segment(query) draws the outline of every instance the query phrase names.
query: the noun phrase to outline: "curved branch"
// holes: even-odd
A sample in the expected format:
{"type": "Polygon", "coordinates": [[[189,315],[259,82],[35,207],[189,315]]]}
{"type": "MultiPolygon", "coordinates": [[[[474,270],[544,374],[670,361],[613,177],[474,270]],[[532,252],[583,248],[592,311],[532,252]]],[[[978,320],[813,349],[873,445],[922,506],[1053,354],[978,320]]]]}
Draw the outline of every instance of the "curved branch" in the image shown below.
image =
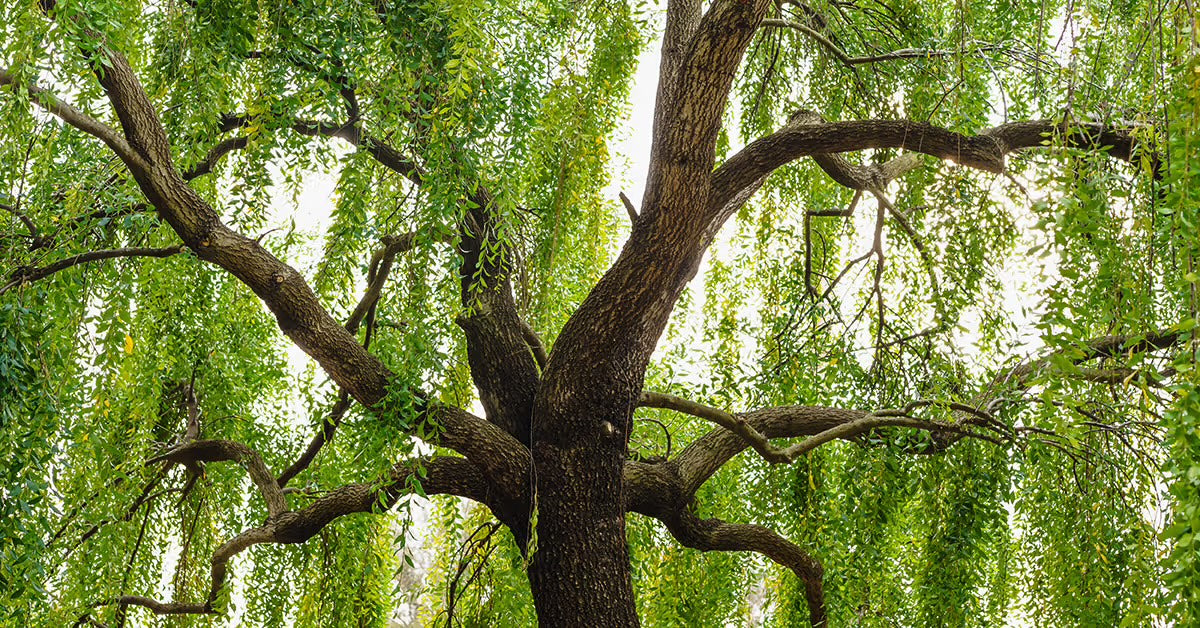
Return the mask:
{"type": "Polygon", "coordinates": [[[249,140],[246,136],[239,136],[224,140],[212,148],[202,160],[191,168],[180,174],[185,181],[190,181],[210,173],[219,161],[228,153],[246,148],[249,140]]]}
{"type": "Polygon", "coordinates": [[[290,511],[269,520],[266,527],[271,533],[271,542],[292,544],[306,541],[335,519],[351,514],[380,511],[391,508],[401,496],[409,492],[413,482],[419,481],[424,494],[448,494],[468,498],[490,506],[495,504],[488,480],[483,474],[483,469],[464,458],[438,457],[428,461],[406,462],[395,465],[384,482],[370,481],[347,485],[327,493],[302,510],[290,511]],[[415,466],[424,465],[425,478],[421,479],[414,472],[415,466]]]}
{"type": "MultiPolygon", "coordinates": [[[[770,456],[762,456],[771,463],[789,463],[822,445],[837,439],[849,440],[875,429],[883,427],[903,427],[978,438],[999,444],[1001,440],[989,434],[967,429],[966,424],[986,422],[975,417],[968,421],[951,423],[914,418],[908,415],[917,408],[932,406],[944,406],[950,409],[972,415],[981,412],[958,404],[916,401],[902,410],[883,410],[873,413],[863,411],[819,406],[786,406],[766,408],[732,416],[746,426],[742,431],[752,430],[756,435],[748,439],[735,431],[723,428],[712,431],[687,446],[671,462],[679,475],[681,494],[691,495],[733,457],[748,447],[754,447],[753,442],[773,438],[808,437],[802,441],[785,448],[771,447],[770,456]]],[[[722,411],[684,400],[685,404],[675,404],[674,409],[706,418],[722,411]]]]}
{"type": "Polygon", "coordinates": [[[827,625],[827,616],[824,602],[823,581],[823,568],[818,561],[798,546],[766,527],[752,524],[732,524],[717,518],[701,519],[688,508],[682,508],[669,517],[661,518],[668,530],[682,545],[702,551],[750,551],[760,553],[778,564],[791,570],[804,582],[806,599],[809,610],[809,621],[814,628],[821,628],[827,625]]]}
{"type": "Polygon", "coordinates": [[[94,251],[78,254],[39,268],[18,268],[10,277],[10,281],[0,288],[0,295],[25,283],[39,280],[71,267],[93,261],[127,257],[144,257],[165,258],[188,251],[186,247],[176,246],[175,247],[153,248],[139,247],[94,251]]]}
{"type": "Polygon", "coordinates": [[[786,463],[792,461],[787,456],[785,451],[770,444],[766,437],[749,424],[745,417],[728,413],[722,410],[669,394],[643,391],[638,400],[638,406],[673,410],[707,420],[736,434],[770,463],[786,463]]]}
{"type": "Polygon", "coordinates": [[[11,214],[24,224],[29,232],[29,235],[32,241],[31,249],[39,248],[38,245],[41,240],[40,232],[35,223],[16,206],[0,203],[0,209],[11,214]]]}
{"type": "Polygon", "coordinates": [[[970,137],[927,123],[904,120],[874,120],[843,122],[811,122],[806,119],[799,124],[791,123],[772,134],[748,145],[717,168],[712,175],[713,192],[709,204],[711,217],[719,221],[725,218],[726,205],[731,199],[780,166],[801,157],[868,149],[900,148],[956,162],[961,165],[993,173],[1003,173],[1006,154],[1022,149],[1046,146],[1050,137],[1061,137],[1066,146],[1088,149],[1106,149],[1109,156],[1130,161],[1140,145],[1129,128],[1118,128],[1096,123],[1068,123],[1046,120],[1005,124],[970,137]]]}
{"type": "MultiPolygon", "coordinates": [[[[301,274],[274,256],[257,242],[228,228],[212,208],[187,184],[173,164],[168,138],[150,101],[126,58],[103,43],[87,53],[102,56],[96,76],[121,121],[125,141],[104,133],[89,119],[67,111],[66,122],[101,134],[125,162],[150,203],[196,255],[225,269],[251,288],[273,312],[281,329],[297,346],[313,357],[338,385],[366,407],[373,408],[387,396],[393,374],[325,310],[301,274]]],[[[450,412],[422,400],[417,409],[426,420],[436,415],[440,421],[439,441],[506,477],[523,476],[525,468],[515,469],[509,465],[527,453],[520,443],[501,430],[490,430],[487,423],[464,411],[450,412]]],[[[519,493],[523,480],[507,490],[519,493]]]]}
{"type": "MultiPolygon", "coordinates": [[[[818,166],[836,182],[857,192],[872,190],[882,190],[895,178],[914,169],[920,165],[920,159],[916,153],[907,153],[880,165],[866,166],[854,164],[839,153],[818,153],[811,156],[818,166]]],[[[825,124],[825,121],[818,113],[808,110],[802,109],[795,112],[789,119],[787,127],[796,127],[825,124]]]]}
{"type": "MultiPolygon", "coordinates": [[[[757,410],[740,415],[748,425],[766,438],[809,436],[870,416],[867,412],[819,406],[784,406],[757,410]]],[[[672,461],[678,469],[684,493],[689,495],[694,493],[708,478],[733,457],[748,447],[749,443],[734,432],[724,429],[718,429],[710,432],[685,447],[672,461]]]]}
{"type": "MultiPolygon", "coordinates": [[[[390,509],[402,495],[408,491],[415,476],[411,464],[401,463],[394,466],[386,482],[366,482],[347,485],[330,492],[302,510],[281,512],[270,517],[264,525],[244,531],[228,541],[215,551],[211,561],[211,586],[205,601],[200,603],[164,602],[141,596],[124,596],[98,602],[92,606],[117,604],[141,606],[157,614],[210,614],[215,612],[214,604],[225,584],[229,560],[251,546],[268,543],[296,544],[306,541],[335,519],[350,514],[390,509]]],[[[421,483],[424,494],[453,494],[477,500],[490,506],[488,484],[479,467],[462,458],[439,457],[425,463],[425,478],[421,483]]],[[[188,450],[193,460],[204,454],[215,455],[214,459],[229,460],[235,455],[246,456],[247,448],[231,447],[229,441],[196,441],[205,445],[188,450]]]]}
{"type": "Polygon", "coordinates": [[[288,511],[287,503],[280,487],[257,452],[243,444],[227,440],[194,440],[186,443],[148,461],[148,465],[162,460],[178,464],[187,464],[201,462],[235,461],[246,469],[251,479],[259,489],[271,518],[288,511]]]}
{"type": "MultiPolygon", "coordinates": [[[[857,65],[908,59],[924,59],[946,57],[960,53],[957,51],[907,48],[878,54],[861,56],[852,56],[847,53],[838,45],[818,31],[802,23],[789,20],[775,19],[766,19],[762,21],[762,27],[792,29],[805,35],[822,46],[843,64],[849,67],[857,65]]],[[[987,45],[974,49],[974,52],[984,52],[994,50],[997,46],[987,45]]]]}
{"type": "MultiPolygon", "coordinates": [[[[36,104],[75,128],[99,139],[107,145],[125,161],[133,161],[145,165],[127,141],[114,129],[100,122],[66,102],[61,100],[42,87],[32,84],[23,86],[36,104]]],[[[10,70],[0,70],[0,87],[8,87],[14,90],[19,89],[15,79],[10,70]]]]}

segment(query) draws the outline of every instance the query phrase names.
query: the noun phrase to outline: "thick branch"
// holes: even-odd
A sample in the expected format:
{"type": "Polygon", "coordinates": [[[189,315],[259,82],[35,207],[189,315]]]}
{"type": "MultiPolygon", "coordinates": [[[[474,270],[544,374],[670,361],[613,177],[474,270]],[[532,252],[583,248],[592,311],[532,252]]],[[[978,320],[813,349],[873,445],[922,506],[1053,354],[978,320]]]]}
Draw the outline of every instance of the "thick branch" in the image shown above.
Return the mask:
{"type": "Polygon", "coordinates": [[[259,490],[268,510],[270,517],[274,517],[288,510],[286,500],[278,484],[258,453],[243,444],[227,440],[197,440],[185,443],[155,458],[151,459],[150,463],[161,461],[183,464],[202,462],[235,461],[244,467],[259,490]]]}
{"type": "MultiPolygon", "coordinates": [[[[656,161],[660,138],[667,132],[665,125],[672,115],[676,98],[682,87],[679,80],[679,75],[687,54],[689,45],[699,25],[702,13],[702,2],[698,0],[669,0],[660,56],[660,63],[652,135],[650,162],[656,161]]],[[[636,224],[636,212],[631,212],[631,224],[636,224]]],[[[629,203],[627,209],[633,206],[629,203]]]]}
{"type": "Polygon", "coordinates": [[[469,367],[487,418],[526,445],[531,443],[530,423],[541,370],[535,348],[528,341],[529,328],[517,309],[510,280],[512,251],[498,236],[500,227],[494,216],[494,201],[486,189],[478,187],[466,202],[467,211],[459,226],[460,244],[463,260],[460,270],[461,302],[465,311],[456,321],[464,332],[469,367]]]}
{"type": "Polygon", "coordinates": [[[438,457],[431,460],[396,464],[384,482],[370,481],[347,485],[329,492],[302,510],[286,512],[268,522],[272,542],[285,543],[300,543],[306,541],[335,519],[349,514],[382,511],[390,508],[403,495],[410,491],[411,482],[419,481],[425,494],[450,494],[468,498],[487,505],[494,504],[487,480],[478,466],[463,458],[438,457]],[[425,479],[419,479],[414,474],[415,465],[424,465],[425,479]]]}
{"type": "Polygon", "coordinates": [[[104,606],[114,604],[141,606],[158,615],[207,614],[215,612],[209,603],[195,603],[163,602],[147,597],[130,595],[103,601],[93,604],[93,606],[104,606]]]}
{"type": "Polygon", "coordinates": [[[0,295],[25,283],[39,280],[66,269],[77,265],[93,261],[127,257],[148,257],[163,258],[172,256],[186,251],[186,247],[177,247],[154,248],[136,247],[96,251],[78,254],[39,268],[19,268],[10,277],[10,281],[0,288],[0,295]]]}
{"type": "Polygon", "coordinates": [[[717,518],[700,519],[689,508],[681,508],[673,516],[662,519],[673,536],[684,546],[704,551],[752,551],[762,554],[778,564],[792,570],[804,583],[810,623],[815,628],[820,628],[827,625],[823,588],[823,569],[818,561],[798,546],[769,529],[758,525],[729,523],[717,518]]]}
{"type": "MultiPolygon", "coordinates": [[[[254,241],[224,226],[216,212],[186,184],[172,162],[169,143],[153,106],[124,56],[102,44],[92,53],[103,57],[97,77],[119,117],[125,136],[124,142],[96,128],[90,118],[77,116],[67,109],[64,121],[98,133],[123,159],[152,205],[197,256],[224,268],[250,287],[271,309],[285,334],[320,364],[333,380],[366,407],[373,408],[387,395],[392,373],[326,312],[302,276],[254,241]]],[[[525,455],[524,447],[504,432],[490,429],[487,423],[464,411],[455,412],[423,403],[416,410],[427,419],[436,415],[440,421],[439,442],[469,456],[474,454],[481,465],[495,471],[497,476],[523,477],[526,469],[507,466],[525,455]]]]}
{"type": "MultiPolygon", "coordinates": [[[[668,39],[664,41],[663,73],[660,78],[659,97],[649,173],[642,205],[643,215],[653,215],[666,198],[672,181],[700,181],[699,173],[710,171],[715,157],[715,145],[730,88],[747,46],[771,3],[763,0],[748,2],[721,0],[714,2],[697,23],[698,3],[691,0],[671,2],[668,13],[668,39]],[[682,55],[676,52],[676,47],[683,47],[682,55]]],[[[688,192],[697,196],[701,191],[693,189],[688,192]]]]}
{"type": "MultiPolygon", "coordinates": [[[[813,159],[824,172],[841,185],[857,191],[874,190],[882,190],[893,180],[899,176],[918,167],[921,163],[916,153],[907,153],[880,165],[864,166],[853,164],[839,153],[819,153],[811,155],[813,159]]],[[[815,112],[801,109],[797,111],[789,118],[788,127],[825,124],[825,120],[815,112]]],[[[751,186],[756,189],[757,185],[751,186]]]]}
{"type": "Polygon", "coordinates": [[[714,171],[712,177],[713,193],[710,203],[710,212],[716,220],[724,220],[723,210],[729,200],[780,166],[801,157],[869,149],[900,148],[954,161],[962,165],[994,173],[1003,173],[1006,154],[1022,149],[1046,146],[1050,137],[1061,137],[1067,146],[1088,149],[1107,148],[1107,155],[1129,161],[1138,146],[1130,130],[1091,123],[1066,124],[1048,120],[1005,124],[974,136],[963,135],[926,123],[903,120],[870,120],[865,121],[789,124],[778,131],[747,146],[714,171]]]}

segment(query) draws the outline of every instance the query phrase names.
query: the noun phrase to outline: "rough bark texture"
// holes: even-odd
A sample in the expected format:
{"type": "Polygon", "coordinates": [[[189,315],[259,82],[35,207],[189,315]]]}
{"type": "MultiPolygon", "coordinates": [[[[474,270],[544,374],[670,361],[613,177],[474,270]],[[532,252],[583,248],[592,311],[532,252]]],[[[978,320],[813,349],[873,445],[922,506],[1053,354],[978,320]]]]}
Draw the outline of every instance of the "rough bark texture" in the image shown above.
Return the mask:
{"type": "MultiPolygon", "coordinates": [[[[825,442],[892,424],[968,436],[970,423],[938,424],[916,420],[906,412],[878,413],[811,406],[793,406],[733,413],[642,390],[645,368],[680,294],[694,274],[713,235],[776,167],[809,155],[833,178],[853,189],[875,191],[921,163],[911,154],[875,167],[854,166],[836,153],[871,148],[902,148],[997,173],[1011,151],[1042,145],[1052,133],[1074,147],[1109,147],[1111,156],[1129,160],[1138,150],[1128,130],[1047,122],[1015,123],[967,137],[920,121],[826,122],[813,112],[798,112],[780,131],[750,144],[717,168],[714,149],[728,95],[743,55],[771,3],[765,0],[716,0],[704,13],[698,0],[671,0],[668,10],[647,188],[629,238],[618,257],[563,328],[549,355],[519,313],[510,285],[511,257],[498,243],[490,193],[471,181],[459,230],[463,315],[458,321],[465,335],[470,369],[487,417],[432,403],[418,390],[417,421],[437,421],[432,442],[463,455],[427,460],[424,491],[464,496],[487,505],[532,555],[529,578],[540,622],[546,626],[637,626],[625,531],[626,511],[657,518],[682,544],[707,551],[757,551],[788,567],[805,582],[812,624],[825,625],[820,562],[763,526],[699,519],[694,513],[696,491],[725,463],[750,446],[772,462],[786,462],[825,442]],[[720,426],[663,462],[648,463],[625,460],[634,409],[640,405],[668,408],[712,421],[720,426]],[[790,449],[775,448],[768,439],[808,437],[790,449]]],[[[393,258],[413,240],[387,239],[374,264],[366,296],[344,326],[331,318],[301,275],[254,241],[228,228],[186,181],[207,174],[226,153],[246,147],[245,138],[222,139],[186,176],[177,170],[157,114],[125,57],[103,45],[88,54],[104,55],[103,71],[96,74],[120,122],[120,133],[33,86],[40,106],[107,144],[123,160],[153,208],[194,254],[239,278],[269,307],[286,336],[315,359],[346,395],[332,413],[339,421],[352,399],[381,413],[393,374],[353,334],[377,303],[393,258]]],[[[327,494],[300,511],[290,510],[283,487],[312,461],[333,430],[327,426],[300,459],[276,479],[258,454],[237,442],[192,439],[155,460],[186,465],[232,461],[245,466],[266,507],[266,520],[228,541],[212,558],[212,591],[204,602],[161,602],[133,595],[100,603],[143,606],[155,613],[211,613],[230,557],[257,543],[302,543],[338,517],[390,505],[408,488],[414,463],[401,463],[381,482],[350,484],[327,494]]],[[[345,140],[420,186],[422,166],[362,129],[352,88],[340,86],[352,118],[342,125],[296,120],[293,132],[345,140]]],[[[179,249],[106,251],[80,256],[22,275],[18,284],[90,260],[136,255],[165,256],[179,249]]],[[[221,126],[227,133],[245,125],[244,117],[227,116],[221,126]]],[[[0,87],[18,89],[12,74],[0,70],[0,87]]]]}

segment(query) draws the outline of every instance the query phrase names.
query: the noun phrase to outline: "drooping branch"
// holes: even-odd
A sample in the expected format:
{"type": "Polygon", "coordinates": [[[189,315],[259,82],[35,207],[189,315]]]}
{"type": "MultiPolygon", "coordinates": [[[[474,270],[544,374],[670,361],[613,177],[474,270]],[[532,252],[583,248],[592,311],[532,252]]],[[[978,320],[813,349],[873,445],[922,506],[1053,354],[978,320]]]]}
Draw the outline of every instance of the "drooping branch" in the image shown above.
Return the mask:
{"type": "MultiPolygon", "coordinates": [[[[790,123],[771,135],[751,143],[718,167],[712,174],[713,194],[710,201],[710,214],[717,220],[724,220],[728,201],[780,166],[801,157],[869,149],[900,148],[955,162],[965,166],[993,173],[1003,173],[1006,155],[1017,150],[1047,146],[1051,138],[1059,139],[1070,147],[1088,149],[1107,149],[1106,155],[1129,161],[1137,152],[1139,143],[1131,129],[1114,127],[1097,123],[1051,121],[1046,120],[1005,124],[972,136],[962,135],[928,123],[905,120],[875,120],[840,122],[808,122],[811,117],[806,114],[804,123],[790,123]]],[[[854,177],[849,177],[847,182],[853,188],[854,177]]]]}
{"type": "Polygon", "coordinates": [[[776,563],[789,569],[799,577],[804,584],[810,624],[815,628],[827,627],[827,615],[824,602],[823,581],[823,568],[818,561],[798,546],[768,528],[759,525],[730,523],[717,518],[701,519],[689,508],[681,508],[668,517],[662,519],[670,533],[684,546],[704,551],[716,551],[735,552],[748,551],[760,553],[776,563]]]}
{"type": "MultiPolygon", "coordinates": [[[[463,458],[439,457],[431,460],[396,464],[383,482],[371,481],[347,485],[331,491],[300,511],[284,510],[269,517],[263,525],[244,531],[218,548],[211,559],[211,585],[204,602],[163,602],[143,596],[123,596],[94,603],[93,607],[117,604],[141,606],[157,614],[210,614],[216,612],[214,604],[225,585],[229,562],[235,555],[255,545],[270,543],[292,544],[305,542],[335,519],[349,514],[372,512],[390,509],[400,497],[411,490],[412,482],[420,481],[424,494],[452,494],[491,504],[487,481],[480,468],[463,458]],[[423,465],[424,477],[418,480],[414,470],[417,465],[423,465]]],[[[188,450],[188,457],[194,459],[203,455],[213,455],[215,459],[231,460],[233,455],[246,455],[239,452],[244,446],[226,441],[198,441],[205,444],[188,450]]]]}
{"type": "MultiPolygon", "coordinates": [[[[945,57],[961,54],[957,51],[908,48],[877,54],[858,56],[852,56],[846,52],[838,45],[816,29],[797,21],[778,19],[766,19],[762,21],[763,28],[779,28],[790,29],[803,34],[820,45],[830,53],[843,64],[849,67],[859,65],[910,59],[927,59],[945,57]]],[[[971,52],[986,52],[997,48],[989,45],[975,48],[971,52]]]]}
{"type": "Polygon", "coordinates": [[[144,257],[163,258],[172,256],[187,251],[186,247],[175,246],[159,248],[135,247],[87,252],[75,255],[42,267],[34,268],[19,268],[13,272],[8,281],[0,290],[0,295],[21,285],[48,277],[65,269],[88,262],[125,257],[144,257]]]}
{"type": "Polygon", "coordinates": [[[911,427],[937,433],[946,432],[981,438],[999,443],[998,439],[987,434],[967,430],[964,424],[939,422],[917,419],[909,415],[916,409],[936,405],[968,414],[979,420],[966,423],[983,424],[989,417],[979,409],[929,401],[913,402],[901,409],[880,411],[875,413],[814,406],[777,407],[736,415],[670,395],[643,393],[640,405],[671,409],[707,419],[725,427],[713,431],[694,442],[673,459],[653,463],[625,462],[625,509],[662,520],[672,535],[684,545],[704,551],[754,551],[793,571],[804,583],[812,626],[825,626],[827,621],[822,582],[823,572],[820,563],[793,543],[765,527],[697,517],[693,508],[696,490],[717,470],[735,455],[753,444],[757,450],[765,449],[779,461],[789,461],[835,439],[851,439],[881,427],[911,427]],[[767,438],[809,436],[804,441],[785,449],[770,446],[767,438]]]}
{"type": "Polygon", "coordinates": [[[147,464],[163,461],[179,464],[206,462],[233,461],[243,466],[258,489],[267,507],[270,517],[274,517],[288,510],[287,503],[280,487],[258,453],[245,445],[234,441],[214,439],[189,441],[163,454],[151,459],[147,464]]]}
{"type": "Polygon", "coordinates": [[[625,508],[663,521],[672,535],[684,545],[704,551],[755,551],[792,570],[804,583],[812,626],[825,626],[827,621],[824,603],[822,569],[818,561],[791,542],[765,527],[696,517],[694,500],[697,489],[733,456],[751,446],[773,462],[787,462],[835,439],[852,439],[880,427],[911,427],[935,433],[947,432],[982,438],[999,443],[999,439],[984,433],[967,430],[966,424],[985,424],[990,417],[979,409],[930,401],[915,401],[900,409],[879,411],[875,413],[815,406],[774,407],[736,415],[678,397],[657,393],[642,393],[639,405],[671,409],[700,417],[723,426],[692,443],[673,459],[652,463],[629,461],[624,465],[625,508]],[[917,409],[934,405],[969,414],[974,420],[956,424],[917,419],[910,414],[917,409]],[[804,440],[788,448],[773,447],[767,439],[806,436],[804,440]]]}

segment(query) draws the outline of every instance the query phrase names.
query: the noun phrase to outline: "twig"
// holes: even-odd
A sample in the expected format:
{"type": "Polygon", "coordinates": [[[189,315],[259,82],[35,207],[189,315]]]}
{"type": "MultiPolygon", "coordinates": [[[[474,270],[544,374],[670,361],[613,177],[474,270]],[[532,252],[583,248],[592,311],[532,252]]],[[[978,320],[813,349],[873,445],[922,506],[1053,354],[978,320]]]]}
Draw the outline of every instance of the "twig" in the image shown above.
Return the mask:
{"type": "Polygon", "coordinates": [[[313,439],[305,451],[297,460],[278,476],[276,483],[281,489],[285,487],[289,481],[309,466],[322,448],[333,436],[340,424],[346,412],[353,403],[347,391],[341,390],[338,401],[331,410],[328,417],[323,422],[321,430],[313,439]]]}
{"type": "Polygon", "coordinates": [[[17,208],[16,206],[0,203],[0,209],[12,214],[22,222],[26,227],[33,241],[31,245],[31,249],[39,248],[37,243],[41,242],[40,233],[38,229],[31,219],[17,208]]]}
{"type": "Polygon", "coordinates": [[[623,191],[619,193],[619,197],[623,204],[628,214],[632,224],[636,225],[639,215],[635,207],[626,194],[623,191]]]}

